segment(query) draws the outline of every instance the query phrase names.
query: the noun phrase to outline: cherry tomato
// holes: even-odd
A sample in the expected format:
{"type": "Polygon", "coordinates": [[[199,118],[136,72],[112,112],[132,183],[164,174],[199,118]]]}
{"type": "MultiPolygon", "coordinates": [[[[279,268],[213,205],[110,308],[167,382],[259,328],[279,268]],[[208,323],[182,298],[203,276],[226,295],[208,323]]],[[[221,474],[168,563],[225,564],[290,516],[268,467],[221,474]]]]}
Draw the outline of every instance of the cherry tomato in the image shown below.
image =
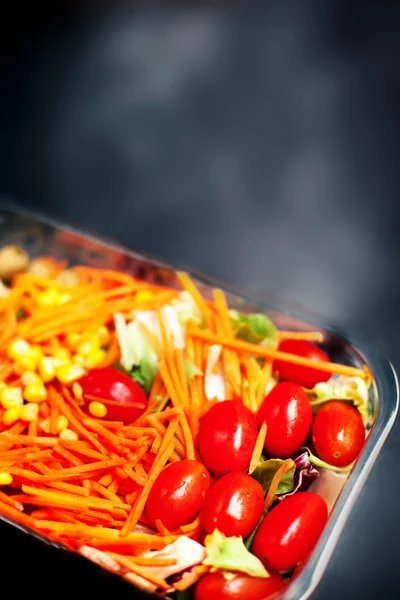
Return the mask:
{"type": "Polygon", "coordinates": [[[255,418],[249,409],[245,407],[240,399],[222,401],[213,406],[200,420],[198,436],[198,448],[203,461],[209,470],[216,476],[220,476],[230,471],[243,471],[248,469],[258,433],[255,418]]]}
{"type": "Polygon", "coordinates": [[[195,589],[194,600],[266,600],[284,588],[284,582],[282,577],[278,574],[274,574],[267,578],[262,578],[254,577],[241,573],[237,573],[233,579],[226,579],[223,573],[219,572],[207,573],[199,582],[195,589]]]}
{"type": "Polygon", "coordinates": [[[267,422],[267,432],[264,446],[269,455],[275,458],[287,458],[295,454],[305,442],[312,423],[312,410],[308,396],[298,384],[289,382],[283,382],[277,384],[265,398],[257,416],[257,422],[260,427],[263,422],[267,422]]]}
{"type": "Polygon", "coordinates": [[[274,507],[264,518],[254,538],[251,550],[263,563],[267,569],[286,571],[292,568],[307,557],[317,542],[327,521],[328,513],[325,501],[319,496],[312,492],[300,492],[288,497],[274,507]]]}
{"type": "MultiPolygon", "coordinates": [[[[313,388],[318,382],[326,382],[330,377],[330,373],[308,367],[293,364],[283,361],[275,360],[273,364],[273,370],[279,372],[279,377],[281,381],[289,381],[294,382],[306,388],[313,388]]],[[[318,347],[312,343],[305,340],[283,340],[278,347],[279,351],[290,353],[310,359],[315,360],[330,362],[328,355],[318,347]]]]}
{"type": "Polygon", "coordinates": [[[146,504],[145,512],[150,522],[154,525],[157,519],[161,520],[165,527],[172,531],[185,524],[189,523],[194,520],[202,508],[205,496],[210,486],[210,476],[205,467],[198,461],[185,459],[168,465],[161,473],[153,485],[146,504]]]}
{"type": "MultiPolygon", "coordinates": [[[[107,412],[106,419],[113,420],[122,421],[126,423],[132,422],[142,414],[147,406],[147,398],[145,393],[139,385],[126,374],[111,367],[91,369],[86,375],[78,381],[85,397],[86,394],[100,398],[107,408],[107,412]]],[[[91,400],[87,400],[88,405],[91,400]]]]}
{"type": "Polygon", "coordinates": [[[216,528],[227,536],[238,536],[247,537],[255,528],[262,515],[264,502],[264,494],[261,484],[245,473],[239,471],[225,474],[217,481],[206,496],[202,515],[203,519],[203,526],[206,532],[211,534],[216,528]]]}
{"type": "Polygon", "coordinates": [[[324,461],[332,465],[339,467],[343,467],[348,465],[356,459],[362,450],[365,440],[365,430],[362,418],[358,410],[345,402],[332,400],[324,404],[317,413],[314,419],[312,427],[312,439],[315,450],[318,456],[324,461]]]}

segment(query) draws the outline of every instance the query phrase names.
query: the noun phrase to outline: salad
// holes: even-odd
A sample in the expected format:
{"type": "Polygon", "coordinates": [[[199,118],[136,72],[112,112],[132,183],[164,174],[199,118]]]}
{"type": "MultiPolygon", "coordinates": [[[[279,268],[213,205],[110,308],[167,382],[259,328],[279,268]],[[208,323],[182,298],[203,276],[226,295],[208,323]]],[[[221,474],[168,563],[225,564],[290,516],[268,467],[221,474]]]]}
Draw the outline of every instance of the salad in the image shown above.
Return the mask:
{"type": "Polygon", "coordinates": [[[214,289],[211,299],[204,297],[186,273],[177,273],[177,286],[168,288],[109,269],[67,265],[48,256],[31,260],[20,247],[8,246],[0,249],[0,515],[77,552],[148,591],[172,598],[264,600],[278,594],[301,571],[324,529],[333,501],[327,492],[329,477],[342,483],[363,448],[370,424],[369,387],[372,379],[367,367],[361,369],[333,362],[324,350],[321,331],[279,331],[266,314],[250,314],[231,309],[222,290],[214,289]]]}

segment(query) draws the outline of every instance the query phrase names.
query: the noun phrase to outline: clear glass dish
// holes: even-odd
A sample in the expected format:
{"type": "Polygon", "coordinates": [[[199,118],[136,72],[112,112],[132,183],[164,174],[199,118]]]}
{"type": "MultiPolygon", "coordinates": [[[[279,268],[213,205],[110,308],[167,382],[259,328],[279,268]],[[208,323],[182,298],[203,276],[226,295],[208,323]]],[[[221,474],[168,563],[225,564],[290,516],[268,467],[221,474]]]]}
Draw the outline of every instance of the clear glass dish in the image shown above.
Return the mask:
{"type": "MultiPolygon", "coordinates": [[[[376,353],[373,347],[355,340],[337,326],[315,317],[293,305],[251,297],[250,293],[212,280],[200,274],[191,272],[205,296],[209,296],[212,288],[217,285],[226,292],[230,307],[266,312],[280,328],[295,330],[318,330],[323,332],[325,337],[324,345],[333,360],[358,367],[366,363],[372,372],[374,380],[369,394],[373,415],[372,426],[364,449],[350,473],[345,476],[332,476],[327,484],[330,488],[330,518],[323,534],[307,564],[301,573],[284,591],[279,597],[283,600],[303,600],[310,597],[320,580],[351,511],[374,463],[394,423],[398,409],[399,399],[398,381],[393,367],[388,360],[376,353]]],[[[175,270],[170,266],[158,260],[150,258],[88,233],[84,233],[73,227],[10,205],[0,205],[0,246],[11,244],[21,245],[31,256],[49,255],[68,260],[69,264],[84,264],[115,269],[130,273],[143,280],[151,280],[172,287],[177,284],[175,270]]],[[[58,545],[0,515],[1,519],[52,545],[58,545]]]]}

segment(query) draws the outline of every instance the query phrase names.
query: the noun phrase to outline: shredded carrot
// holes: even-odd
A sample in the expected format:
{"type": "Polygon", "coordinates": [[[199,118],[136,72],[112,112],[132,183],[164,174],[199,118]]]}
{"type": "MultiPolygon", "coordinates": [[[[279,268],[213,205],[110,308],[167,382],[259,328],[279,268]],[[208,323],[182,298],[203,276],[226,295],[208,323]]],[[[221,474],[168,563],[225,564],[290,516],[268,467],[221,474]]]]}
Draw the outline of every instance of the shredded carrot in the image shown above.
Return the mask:
{"type": "Polygon", "coordinates": [[[189,292],[200,311],[204,320],[206,326],[209,327],[211,324],[211,317],[209,309],[206,303],[192,280],[186,273],[180,272],[177,276],[182,286],[189,292]]]}
{"type": "Polygon", "coordinates": [[[320,343],[324,342],[324,337],[323,333],[318,331],[306,332],[282,331],[282,330],[277,332],[277,336],[280,341],[288,339],[291,340],[305,340],[320,343]]]}
{"type": "Polygon", "coordinates": [[[108,554],[113,558],[120,564],[148,581],[152,583],[163,590],[167,590],[170,586],[166,581],[159,577],[158,577],[144,567],[142,567],[132,562],[129,558],[109,551],[108,554]]]}
{"type": "Polygon", "coordinates": [[[259,464],[263,449],[267,431],[267,425],[264,421],[260,429],[252,455],[248,472],[251,475],[259,464]]]}
{"type": "Polygon", "coordinates": [[[196,339],[200,339],[211,344],[219,344],[238,351],[248,353],[253,355],[271,359],[285,361],[290,363],[308,367],[326,372],[340,374],[353,377],[367,378],[368,374],[367,370],[329,362],[310,359],[297,355],[279,351],[273,348],[265,347],[236,339],[227,339],[226,337],[202,330],[193,329],[191,333],[196,339]]]}
{"type": "Polygon", "coordinates": [[[273,501],[280,482],[282,478],[290,469],[295,468],[295,462],[291,459],[287,459],[279,468],[275,474],[273,478],[266,497],[264,503],[264,510],[267,510],[269,508],[273,501]]]}

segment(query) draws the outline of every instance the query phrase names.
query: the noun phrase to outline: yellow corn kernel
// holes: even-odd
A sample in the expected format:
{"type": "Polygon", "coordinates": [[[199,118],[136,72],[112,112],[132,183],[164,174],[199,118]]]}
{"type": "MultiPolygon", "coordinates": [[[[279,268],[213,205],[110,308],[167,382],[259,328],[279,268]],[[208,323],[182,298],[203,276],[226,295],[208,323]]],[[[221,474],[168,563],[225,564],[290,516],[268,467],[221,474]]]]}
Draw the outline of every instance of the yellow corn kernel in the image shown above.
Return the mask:
{"type": "Polygon", "coordinates": [[[0,392],[5,388],[8,386],[2,381],[0,381],[0,392]]]}
{"type": "Polygon", "coordinates": [[[73,349],[77,347],[77,346],[81,340],[81,335],[77,333],[68,333],[66,337],[66,343],[69,347],[73,349]]]}
{"type": "Polygon", "coordinates": [[[66,293],[61,293],[60,296],[59,300],[60,304],[64,304],[70,301],[72,296],[70,294],[66,293]]]}
{"type": "Polygon", "coordinates": [[[15,407],[19,407],[23,405],[23,401],[22,392],[20,388],[15,387],[11,387],[6,386],[1,390],[0,395],[0,402],[4,409],[9,409],[15,407]]]}
{"type": "Polygon", "coordinates": [[[20,418],[25,421],[30,422],[34,421],[37,419],[39,411],[39,407],[37,403],[28,403],[22,407],[20,418]]]}
{"type": "Polygon", "coordinates": [[[10,473],[2,472],[0,474],[0,485],[11,485],[13,481],[13,477],[12,476],[10,473]]]}
{"type": "MultiPolygon", "coordinates": [[[[69,422],[67,418],[63,415],[59,415],[57,418],[56,423],[56,429],[57,433],[67,428],[69,424],[69,422]]],[[[40,426],[45,433],[49,434],[50,432],[50,419],[48,418],[41,421],[40,426]]]]}
{"type": "Polygon", "coordinates": [[[59,437],[62,439],[67,440],[71,440],[75,441],[79,439],[78,435],[74,432],[71,430],[67,428],[65,428],[59,433],[59,437]]]}
{"type": "Polygon", "coordinates": [[[74,382],[72,387],[72,391],[76,399],[82,401],[83,397],[83,391],[81,386],[78,382],[74,382]]]}
{"type": "Polygon", "coordinates": [[[56,375],[60,382],[65,384],[69,384],[79,379],[85,374],[85,370],[82,366],[74,364],[70,364],[68,365],[63,365],[58,368],[56,372],[56,375]]]}
{"type": "Polygon", "coordinates": [[[94,368],[100,365],[100,364],[104,359],[106,354],[105,351],[100,348],[95,348],[86,356],[84,364],[85,368],[90,369],[94,368]]]}
{"type": "Polygon", "coordinates": [[[43,352],[40,346],[31,346],[28,353],[31,357],[32,355],[38,362],[43,356],[43,352]]]}
{"type": "Polygon", "coordinates": [[[61,294],[57,288],[48,288],[43,292],[42,292],[39,298],[39,304],[42,306],[55,306],[60,305],[60,298],[61,294]]]}
{"type": "Polygon", "coordinates": [[[135,301],[139,303],[143,303],[148,301],[152,299],[154,295],[152,291],[148,290],[141,290],[136,294],[135,301]]]}
{"type": "Polygon", "coordinates": [[[61,431],[67,429],[69,424],[68,418],[63,415],[59,415],[57,419],[56,425],[57,431],[61,431]]]}
{"type": "Polygon", "coordinates": [[[108,343],[110,338],[110,334],[107,327],[103,325],[96,331],[96,335],[99,340],[100,344],[100,345],[104,345],[108,343]]]}
{"type": "Polygon", "coordinates": [[[75,364],[82,366],[84,365],[85,361],[85,357],[79,354],[75,354],[72,358],[72,363],[75,364]]]}
{"type": "Polygon", "coordinates": [[[95,417],[102,418],[106,416],[107,412],[107,408],[103,403],[96,401],[91,401],[89,405],[89,412],[95,417]]]}
{"type": "Polygon", "coordinates": [[[42,384],[42,381],[40,377],[37,373],[31,371],[27,371],[22,375],[21,379],[22,383],[26,386],[37,384],[42,384]]]}
{"type": "Polygon", "coordinates": [[[77,347],[77,353],[81,355],[86,357],[87,356],[95,349],[99,348],[100,344],[100,340],[99,339],[96,335],[93,335],[87,338],[86,338],[84,342],[77,347]]]}
{"type": "Polygon", "coordinates": [[[28,354],[31,347],[29,343],[25,340],[21,339],[15,339],[9,346],[7,350],[8,357],[15,360],[28,354]]]}
{"type": "Polygon", "coordinates": [[[43,431],[48,434],[50,433],[50,418],[46,418],[40,422],[40,426],[43,431]]]}
{"type": "Polygon", "coordinates": [[[62,271],[58,273],[55,279],[57,283],[61,284],[62,286],[69,287],[74,287],[79,285],[79,278],[77,274],[73,271],[69,269],[62,271]]]}
{"type": "Polygon", "coordinates": [[[22,374],[27,371],[35,371],[37,367],[37,361],[35,357],[29,354],[24,355],[26,356],[17,357],[15,365],[15,370],[17,374],[22,374]]]}
{"type": "Polygon", "coordinates": [[[35,383],[27,385],[24,390],[23,395],[24,399],[29,402],[35,402],[39,403],[45,401],[47,398],[47,391],[43,383],[41,382],[39,383],[35,383]]]}
{"type": "Polygon", "coordinates": [[[18,406],[14,406],[14,407],[7,409],[3,415],[3,423],[6,425],[10,425],[19,420],[20,418],[22,408],[18,406]]]}
{"type": "Polygon", "coordinates": [[[39,360],[38,367],[39,374],[42,380],[46,383],[51,381],[54,379],[56,371],[54,361],[52,357],[47,356],[39,360]]]}

